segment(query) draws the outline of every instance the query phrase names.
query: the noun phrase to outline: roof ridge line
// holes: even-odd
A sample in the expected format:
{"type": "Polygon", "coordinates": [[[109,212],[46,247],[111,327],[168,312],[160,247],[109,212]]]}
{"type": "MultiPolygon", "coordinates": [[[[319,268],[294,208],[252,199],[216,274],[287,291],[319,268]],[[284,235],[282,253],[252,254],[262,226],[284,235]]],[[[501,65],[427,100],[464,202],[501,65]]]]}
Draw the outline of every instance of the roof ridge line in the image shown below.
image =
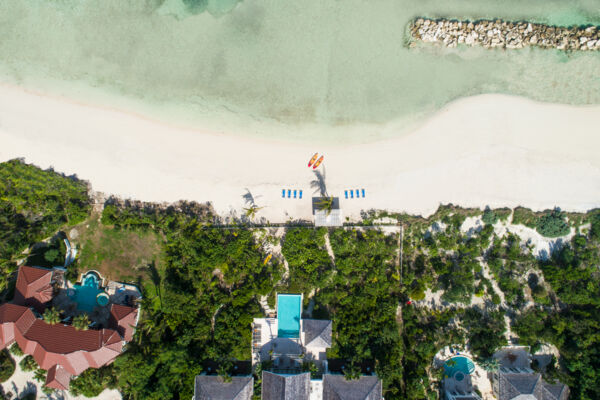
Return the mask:
{"type": "MultiPolygon", "coordinates": [[[[373,391],[375,387],[379,384],[379,378],[376,376],[377,379],[376,379],[374,384],[373,385],[370,389],[368,393],[369,396],[373,391]]],[[[372,376],[371,374],[370,376],[372,376]]]]}
{"type": "Polygon", "coordinates": [[[251,381],[248,380],[248,382],[240,388],[238,392],[236,394],[235,392],[234,399],[238,396],[242,391],[243,390],[249,385],[247,384],[251,381]]]}
{"type": "Polygon", "coordinates": [[[24,274],[25,279],[28,284],[34,283],[35,282],[43,278],[46,274],[50,272],[51,274],[52,270],[41,267],[35,266],[26,266],[26,265],[22,267],[37,269],[41,271],[45,271],[47,273],[43,275],[37,278],[32,281],[29,281],[27,278],[26,274],[24,274]]]}

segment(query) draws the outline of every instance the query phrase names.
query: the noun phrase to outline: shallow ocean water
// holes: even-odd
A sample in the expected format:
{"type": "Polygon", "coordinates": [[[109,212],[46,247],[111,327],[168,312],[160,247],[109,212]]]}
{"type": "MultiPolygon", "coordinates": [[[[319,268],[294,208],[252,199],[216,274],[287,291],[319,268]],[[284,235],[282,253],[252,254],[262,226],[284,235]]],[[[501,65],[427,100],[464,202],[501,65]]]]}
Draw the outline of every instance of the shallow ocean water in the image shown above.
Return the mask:
{"type": "Polygon", "coordinates": [[[60,95],[142,110],[154,117],[196,126],[239,126],[242,131],[246,121],[254,122],[252,133],[262,134],[259,124],[272,122],[292,126],[342,127],[423,118],[455,98],[482,93],[502,93],[520,95],[543,101],[574,104],[600,104],[600,53],[571,53],[534,49],[512,50],[491,50],[463,47],[447,49],[428,44],[407,48],[407,23],[416,16],[459,18],[464,19],[499,18],[510,20],[526,20],[563,25],[600,24],[600,0],[304,0],[300,2],[284,0],[206,0],[195,8],[185,5],[196,0],[102,0],[0,0],[0,80],[60,95]]]}

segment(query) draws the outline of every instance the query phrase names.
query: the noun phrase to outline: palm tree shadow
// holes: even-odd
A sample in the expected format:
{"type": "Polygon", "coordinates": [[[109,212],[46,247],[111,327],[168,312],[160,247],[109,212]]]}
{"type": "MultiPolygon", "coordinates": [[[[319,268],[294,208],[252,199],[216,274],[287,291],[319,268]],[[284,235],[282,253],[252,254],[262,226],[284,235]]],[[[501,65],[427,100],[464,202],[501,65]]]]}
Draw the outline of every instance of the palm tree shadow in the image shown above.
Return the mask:
{"type": "Polygon", "coordinates": [[[326,181],[325,183],[326,177],[325,171],[323,168],[323,173],[322,173],[318,170],[314,170],[313,172],[315,175],[315,179],[311,181],[310,185],[312,189],[316,190],[315,191],[314,194],[319,193],[320,196],[324,197],[328,197],[326,185],[326,181]]]}
{"type": "Polygon", "coordinates": [[[150,275],[151,280],[155,286],[156,292],[160,302],[162,308],[162,302],[161,283],[162,279],[156,265],[155,261],[153,261],[147,265],[150,275]]]}
{"type": "Polygon", "coordinates": [[[244,200],[247,205],[254,206],[255,204],[255,199],[254,197],[249,190],[249,189],[246,188],[246,193],[242,195],[242,196],[244,200]]]}

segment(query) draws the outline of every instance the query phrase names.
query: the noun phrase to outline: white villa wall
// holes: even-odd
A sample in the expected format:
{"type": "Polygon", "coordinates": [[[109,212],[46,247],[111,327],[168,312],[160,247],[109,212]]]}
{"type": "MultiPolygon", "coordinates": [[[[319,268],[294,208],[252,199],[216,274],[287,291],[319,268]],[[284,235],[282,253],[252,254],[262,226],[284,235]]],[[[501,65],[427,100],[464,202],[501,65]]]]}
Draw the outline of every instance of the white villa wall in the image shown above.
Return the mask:
{"type": "Polygon", "coordinates": [[[321,362],[326,360],[326,348],[324,347],[306,347],[306,353],[307,359],[311,359],[315,361],[319,361],[321,362]]]}
{"type": "Polygon", "coordinates": [[[321,380],[311,380],[310,383],[310,393],[309,400],[322,400],[323,396],[323,381],[321,380]]]}

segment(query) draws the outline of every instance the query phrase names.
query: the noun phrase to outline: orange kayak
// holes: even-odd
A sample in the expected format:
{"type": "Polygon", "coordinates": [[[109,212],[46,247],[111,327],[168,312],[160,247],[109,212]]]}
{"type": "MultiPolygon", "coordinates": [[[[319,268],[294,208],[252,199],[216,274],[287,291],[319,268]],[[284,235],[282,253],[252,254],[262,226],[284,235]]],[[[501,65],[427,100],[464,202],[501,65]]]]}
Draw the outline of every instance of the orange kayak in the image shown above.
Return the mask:
{"type": "Polygon", "coordinates": [[[315,153],[311,159],[310,160],[308,164],[308,167],[311,167],[313,163],[317,160],[318,154],[319,153],[315,153]]]}
{"type": "Polygon", "coordinates": [[[316,162],[313,167],[313,169],[316,169],[322,162],[324,158],[324,156],[321,156],[316,162]]]}

